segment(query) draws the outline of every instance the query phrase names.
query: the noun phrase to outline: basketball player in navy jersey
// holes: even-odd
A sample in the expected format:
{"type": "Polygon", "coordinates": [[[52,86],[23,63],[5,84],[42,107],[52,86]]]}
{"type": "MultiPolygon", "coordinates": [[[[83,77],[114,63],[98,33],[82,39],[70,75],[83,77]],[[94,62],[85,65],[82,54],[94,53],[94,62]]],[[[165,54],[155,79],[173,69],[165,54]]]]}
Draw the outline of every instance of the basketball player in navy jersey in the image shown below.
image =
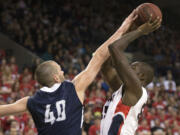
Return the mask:
{"type": "Polygon", "coordinates": [[[81,128],[83,120],[82,121],[83,113],[83,108],[84,94],[86,89],[91,83],[95,78],[105,60],[110,56],[108,49],[108,45],[112,43],[116,40],[122,35],[128,31],[135,18],[134,13],[132,13],[124,22],[120,28],[103,44],[96,50],[93,56],[85,70],[78,75],[72,81],[65,81],[63,72],[61,69],[60,65],[53,61],[48,61],[44,62],[38,66],[35,72],[35,76],[37,81],[43,87],[36,92],[34,96],[30,97],[25,97],[12,104],[6,105],[0,105],[0,116],[8,115],[13,114],[29,111],[35,123],[39,135],[81,135],[81,128]]]}
{"type": "Polygon", "coordinates": [[[101,135],[134,135],[136,130],[138,126],[138,119],[141,113],[142,109],[145,104],[147,100],[147,93],[144,87],[152,81],[153,77],[153,69],[147,64],[143,62],[134,62],[130,66],[124,52],[128,45],[133,41],[139,37],[147,34],[159,28],[162,21],[158,18],[152,22],[151,19],[146,23],[141,26],[135,30],[125,34],[116,41],[109,46],[109,51],[112,58],[108,59],[102,67],[102,71],[104,78],[115,92],[113,93],[112,98],[105,103],[103,110],[103,117],[101,123],[101,135]]]}

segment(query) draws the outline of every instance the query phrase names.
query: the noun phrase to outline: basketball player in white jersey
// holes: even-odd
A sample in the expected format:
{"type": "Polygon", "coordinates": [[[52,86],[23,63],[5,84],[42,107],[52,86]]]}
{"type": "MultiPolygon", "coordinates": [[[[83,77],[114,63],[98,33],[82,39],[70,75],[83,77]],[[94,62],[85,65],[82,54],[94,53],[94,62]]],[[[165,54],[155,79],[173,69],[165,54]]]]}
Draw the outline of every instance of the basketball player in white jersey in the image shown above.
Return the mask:
{"type": "Polygon", "coordinates": [[[153,69],[147,64],[143,62],[135,62],[129,65],[128,61],[124,54],[124,51],[130,43],[139,37],[147,34],[159,28],[162,21],[158,18],[153,22],[149,21],[141,26],[135,30],[125,34],[119,39],[113,43],[109,46],[109,50],[111,58],[106,61],[102,68],[102,73],[104,78],[108,83],[113,90],[116,91],[112,96],[112,98],[107,101],[104,106],[103,111],[103,117],[101,123],[101,135],[134,135],[136,130],[138,126],[138,120],[143,108],[147,101],[148,96],[146,91],[145,86],[151,82],[153,78],[153,69]]]}

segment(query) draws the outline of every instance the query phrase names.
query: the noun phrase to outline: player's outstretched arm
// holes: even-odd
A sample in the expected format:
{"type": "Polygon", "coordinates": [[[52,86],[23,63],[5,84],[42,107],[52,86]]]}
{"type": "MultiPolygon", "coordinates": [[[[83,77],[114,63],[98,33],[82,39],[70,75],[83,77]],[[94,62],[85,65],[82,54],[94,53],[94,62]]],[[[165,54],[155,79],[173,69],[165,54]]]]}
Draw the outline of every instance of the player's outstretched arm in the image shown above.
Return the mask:
{"type": "Polygon", "coordinates": [[[84,100],[84,93],[87,88],[92,82],[93,81],[100,70],[102,65],[107,59],[110,55],[108,50],[108,46],[121,37],[121,35],[122,35],[127,32],[132,23],[135,19],[138,16],[135,16],[134,11],[123,23],[122,27],[121,27],[105,42],[97,49],[93,55],[93,56],[85,70],[83,71],[73,79],[73,82],[75,86],[78,96],[82,103],[84,100]]]}
{"type": "Polygon", "coordinates": [[[27,111],[27,102],[29,97],[25,97],[19,100],[14,103],[5,105],[0,105],[0,117],[3,116],[7,115],[11,115],[27,111]]]}
{"type": "Polygon", "coordinates": [[[116,41],[111,45],[109,46],[109,50],[111,55],[113,64],[115,68],[123,83],[123,88],[126,90],[122,99],[124,104],[131,106],[135,105],[137,101],[138,101],[142,94],[141,85],[141,83],[134,71],[131,68],[126,57],[123,52],[127,47],[130,43],[136,39],[141,36],[149,33],[159,28],[160,24],[160,20],[158,19],[153,22],[149,21],[149,22],[144,24],[141,26],[136,30],[124,35],[120,39],[116,41]],[[130,99],[131,97],[131,101],[130,99]]]}

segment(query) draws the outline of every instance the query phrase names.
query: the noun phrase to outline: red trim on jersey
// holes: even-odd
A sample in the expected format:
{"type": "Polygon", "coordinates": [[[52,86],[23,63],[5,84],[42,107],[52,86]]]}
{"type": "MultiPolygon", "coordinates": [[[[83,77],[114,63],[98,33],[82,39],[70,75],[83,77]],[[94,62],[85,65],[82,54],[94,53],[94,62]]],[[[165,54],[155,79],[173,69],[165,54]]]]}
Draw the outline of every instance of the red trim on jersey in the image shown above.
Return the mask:
{"type": "Polygon", "coordinates": [[[123,104],[121,99],[116,107],[115,114],[119,112],[122,112],[124,114],[125,118],[126,118],[129,111],[131,107],[123,104]]]}
{"type": "Polygon", "coordinates": [[[124,121],[120,126],[118,132],[118,134],[116,135],[120,135],[122,126],[124,125],[124,121]]]}
{"type": "MultiPolygon", "coordinates": [[[[116,107],[115,114],[119,112],[123,113],[125,118],[126,118],[128,114],[131,107],[123,104],[122,101],[121,99],[116,107]]],[[[118,135],[120,135],[122,126],[124,125],[124,121],[120,126],[118,131],[118,135]]]]}

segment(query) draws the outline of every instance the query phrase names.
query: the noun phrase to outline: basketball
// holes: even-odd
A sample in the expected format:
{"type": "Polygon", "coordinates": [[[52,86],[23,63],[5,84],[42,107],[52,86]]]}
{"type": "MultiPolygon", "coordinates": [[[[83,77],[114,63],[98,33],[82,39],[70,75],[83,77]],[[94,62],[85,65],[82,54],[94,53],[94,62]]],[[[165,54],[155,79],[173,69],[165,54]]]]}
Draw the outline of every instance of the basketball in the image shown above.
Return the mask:
{"type": "Polygon", "coordinates": [[[162,13],[159,7],[154,4],[150,3],[144,3],[140,5],[136,8],[136,13],[138,14],[138,18],[136,20],[136,24],[139,25],[140,25],[148,21],[149,20],[151,15],[152,15],[152,21],[154,21],[158,16],[161,20],[162,18],[162,13]]]}

